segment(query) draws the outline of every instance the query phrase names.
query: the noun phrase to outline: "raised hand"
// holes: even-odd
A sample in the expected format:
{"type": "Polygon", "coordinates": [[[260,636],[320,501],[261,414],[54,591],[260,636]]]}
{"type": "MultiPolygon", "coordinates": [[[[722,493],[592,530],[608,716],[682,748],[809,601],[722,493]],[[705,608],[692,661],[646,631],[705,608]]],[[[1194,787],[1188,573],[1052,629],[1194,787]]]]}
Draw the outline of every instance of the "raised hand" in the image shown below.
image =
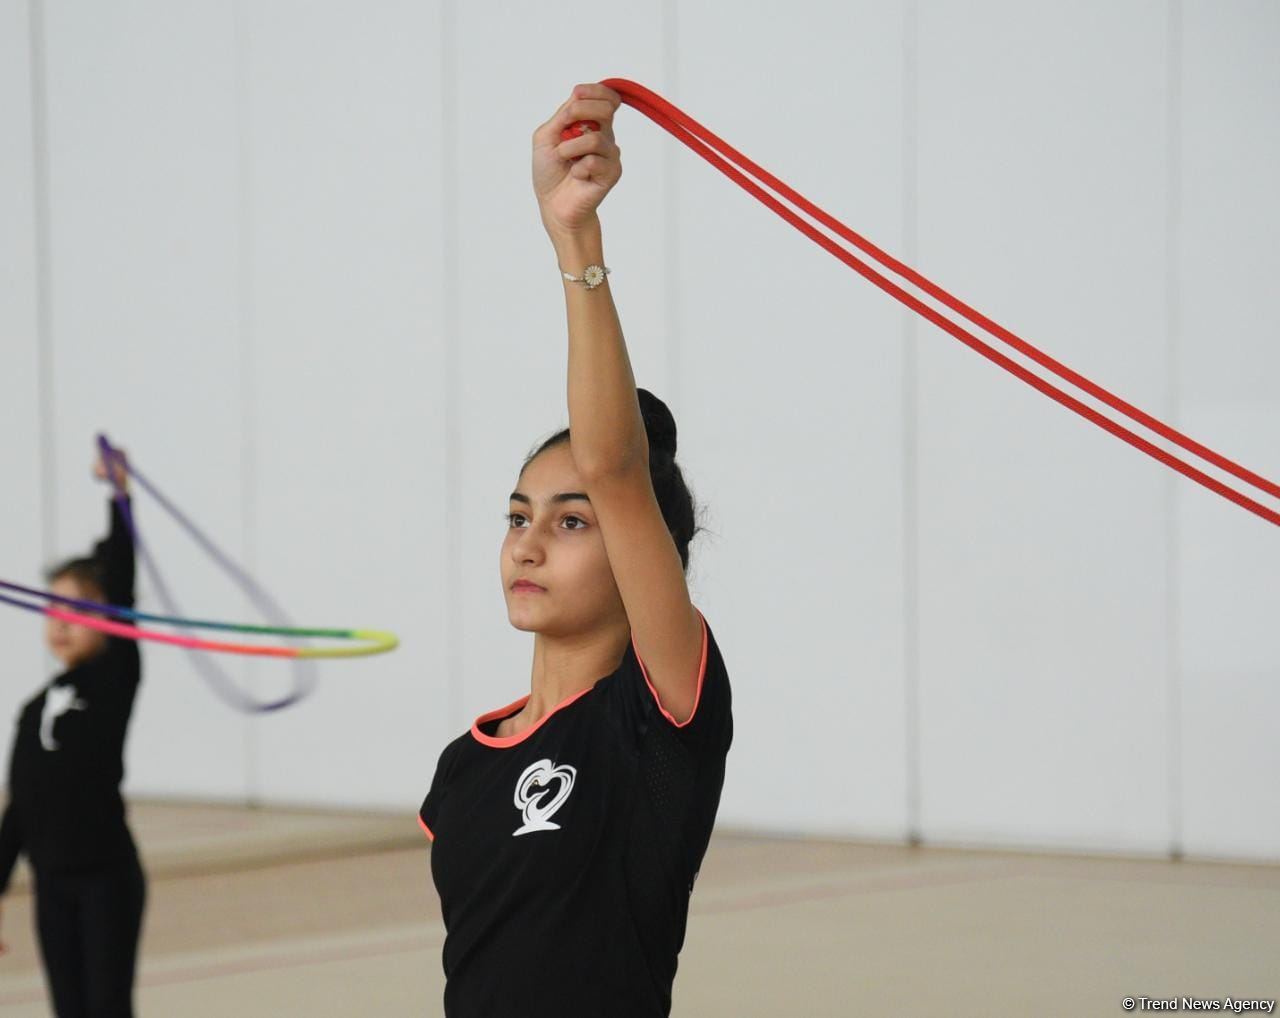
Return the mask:
{"type": "Polygon", "coordinates": [[[622,175],[621,151],[614,137],[613,119],[622,99],[616,91],[598,84],[579,84],[550,119],[539,127],[533,134],[533,183],[544,225],[554,241],[597,227],[596,209],[622,175]],[[595,122],[600,128],[567,140],[562,140],[562,132],[571,125],[585,121],[595,122]]]}
{"type": "MultiPolygon", "coordinates": [[[[109,479],[121,490],[128,492],[128,473],[123,463],[113,458],[110,464],[110,475],[103,456],[100,452],[94,464],[94,478],[105,481],[109,479]]],[[[115,449],[121,459],[127,460],[123,449],[115,449]]]]}

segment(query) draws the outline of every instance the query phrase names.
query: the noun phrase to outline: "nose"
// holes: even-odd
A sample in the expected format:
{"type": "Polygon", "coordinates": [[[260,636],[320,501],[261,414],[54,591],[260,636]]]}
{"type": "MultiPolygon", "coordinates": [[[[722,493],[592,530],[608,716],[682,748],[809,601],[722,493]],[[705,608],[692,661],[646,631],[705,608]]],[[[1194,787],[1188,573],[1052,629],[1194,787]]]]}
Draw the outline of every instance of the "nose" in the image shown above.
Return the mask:
{"type": "Polygon", "coordinates": [[[511,556],[513,561],[518,564],[536,564],[541,562],[545,556],[541,537],[533,526],[529,526],[517,532],[518,535],[511,546],[511,556]]]}

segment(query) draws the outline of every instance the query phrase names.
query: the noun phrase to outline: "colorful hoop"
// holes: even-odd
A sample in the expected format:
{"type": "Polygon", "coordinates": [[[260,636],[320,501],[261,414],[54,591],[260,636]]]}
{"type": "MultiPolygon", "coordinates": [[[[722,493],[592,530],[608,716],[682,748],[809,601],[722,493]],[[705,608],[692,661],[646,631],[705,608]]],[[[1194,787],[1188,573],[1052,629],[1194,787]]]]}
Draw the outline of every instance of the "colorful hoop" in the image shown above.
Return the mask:
{"type": "Polygon", "coordinates": [[[246,655],[297,659],[360,657],[384,653],[395,649],[399,643],[397,635],[386,631],[319,628],[278,627],[183,618],[136,611],[93,601],[72,598],[0,580],[0,587],[56,603],[73,605],[82,611],[70,611],[33,603],[0,593],[0,601],[70,623],[80,625],[122,638],[167,644],[189,649],[246,655]],[[298,638],[312,638],[362,642],[356,646],[318,647],[293,647],[235,643],[172,635],[81,613],[86,611],[166,625],[298,638]]]}
{"type": "MultiPolygon", "coordinates": [[[[400,644],[396,635],[387,631],[234,623],[144,612],[89,600],[64,596],[0,579],[0,588],[23,597],[0,593],[0,602],[121,638],[172,645],[192,650],[299,660],[362,657],[389,652],[400,644]],[[339,640],[353,644],[320,647],[241,643],[170,634],[111,619],[144,622],[187,629],[202,629],[299,639],[339,640]],[[45,605],[28,599],[41,599],[45,605]]],[[[119,464],[153,496],[265,613],[283,617],[283,613],[260,587],[114,448],[104,434],[97,436],[104,465],[119,464]]],[[[233,706],[253,712],[274,710],[298,702],[309,690],[314,680],[302,675],[296,689],[284,698],[258,703],[237,689],[233,695],[223,687],[228,682],[219,675],[212,687],[233,706]]],[[[140,538],[123,490],[116,484],[117,500],[138,551],[151,570],[152,578],[168,608],[175,608],[175,603],[140,538]]]]}

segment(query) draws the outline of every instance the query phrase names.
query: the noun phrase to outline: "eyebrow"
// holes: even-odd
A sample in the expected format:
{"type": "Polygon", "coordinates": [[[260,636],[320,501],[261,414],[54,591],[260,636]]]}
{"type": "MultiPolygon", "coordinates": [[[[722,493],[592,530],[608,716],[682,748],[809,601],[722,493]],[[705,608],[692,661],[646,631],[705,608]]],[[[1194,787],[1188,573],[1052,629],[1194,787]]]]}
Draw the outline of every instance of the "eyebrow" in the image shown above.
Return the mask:
{"type": "MultiPolygon", "coordinates": [[[[590,499],[585,493],[575,492],[566,492],[553,495],[549,500],[553,504],[558,504],[573,501],[584,501],[590,503],[590,499]]],[[[511,501],[515,501],[522,502],[531,506],[532,502],[530,498],[522,493],[515,491],[509,497],[511,501]]]]}

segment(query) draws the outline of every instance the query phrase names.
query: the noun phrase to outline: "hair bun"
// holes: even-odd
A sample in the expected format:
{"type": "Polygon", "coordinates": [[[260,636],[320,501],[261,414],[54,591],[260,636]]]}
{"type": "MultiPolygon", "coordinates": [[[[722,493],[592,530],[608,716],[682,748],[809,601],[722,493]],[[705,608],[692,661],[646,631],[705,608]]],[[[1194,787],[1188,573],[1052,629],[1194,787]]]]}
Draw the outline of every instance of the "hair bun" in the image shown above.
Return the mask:
{"type": "Polygon", "coordinates": [[[646,389],[637,388],[637,395],[646,433],[651,451],[660,451],[674,457],[677,449],[677,429],[673,415],[665,403],[646,389]]]}

